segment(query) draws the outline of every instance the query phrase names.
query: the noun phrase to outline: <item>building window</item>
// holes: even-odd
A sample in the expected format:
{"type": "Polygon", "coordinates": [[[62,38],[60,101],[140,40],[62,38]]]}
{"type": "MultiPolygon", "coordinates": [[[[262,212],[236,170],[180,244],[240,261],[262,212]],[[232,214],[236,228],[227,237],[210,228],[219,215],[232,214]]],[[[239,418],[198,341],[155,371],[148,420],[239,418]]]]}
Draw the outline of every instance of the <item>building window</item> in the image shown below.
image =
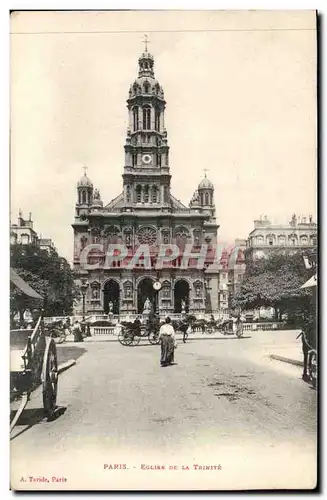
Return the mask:
{"type": "Polygon", "coordinates": [[[146,130],[150,130],[151,128],[151,109],[147,107],[144,107],[143,110],[143,129],[146,130]]]}
{"type": "Polygon", "coordinates": [[[281,235],[278,238],[278,244],[281,246],[285,246],[285,236],[281,235]]]}
{"type": "Polygon", "coordinates": [[[156,186],[152,186],[152,201],[153,203],[157,203],[157,195],[158,191],[156,186]]]}
{"type": "Polygon", "coordinates": [[[82,193],[82,204],[86,204],[86,193],[84,190],[82,193]]]}
{"type": "Polygon", "coordinates": [[[145,186],[144,187],[144,202],[147,203],[149,202],[149,186],[147,185],[145,186]]]}
{"type": "Polygon", "coordinates": [[[301,246],[302,245],[307,245],[308,243],[308,239],[306,235],[304,235],[300,237],[301,246]]]}
{"type": "Polygon", "coordinates": [[[137,166],[137,154],[132,154],[132,165],[133,167],[137,166]]]}
{"type": "Polygon", "coordinates": [[[263,245],[264,241],[263,236],[257,236],[257,245],[263,245]]]}
{"type": "Polygon", "coordinates": [[[29,235],[27,234],[22,234],[21,237],[21,244],[29,244],[29,235]]]}
{"type": "Polygon", "coordinates": [[[158,131],[160,130],[160,112],[161,111],[157,110],[155,112],[155,130],[158,131]]]}
{"type": "Polygon", "coordinates": [[[139,111],[138,107],[134,107],[136,108],[133,108],[133,129],[134,131],[138,130],[139,111]]]}
{"type": "Polygon", "coordinates": [[[141,202],[142,192],[142,188],[139,184],[136,188],[136,202],[139,203],[141,202]]]}
{"type": "Polygon", "coordinates": [[[293,234],[289,236],[289,244],[293,246],[296,246],[298,242],[297,237],[295,234],[293,234]]]}
{"type": "Polygon", "coordinates": [[[160,167],[161,167],[161,155],[159,154],[157,154],[157,166],[160,167]]]}
{"type": "Polygon", "coordinates": [[[205,205],[209,205],[209,195],[206,191],[205,196],[205,205]]]}

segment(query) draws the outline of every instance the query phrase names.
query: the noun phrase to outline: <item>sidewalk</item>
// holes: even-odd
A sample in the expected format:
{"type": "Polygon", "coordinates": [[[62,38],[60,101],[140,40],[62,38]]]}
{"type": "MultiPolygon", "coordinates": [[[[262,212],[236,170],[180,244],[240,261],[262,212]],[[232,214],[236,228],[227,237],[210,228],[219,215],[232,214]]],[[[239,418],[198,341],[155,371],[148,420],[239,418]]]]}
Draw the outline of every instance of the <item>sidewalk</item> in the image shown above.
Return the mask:
{"type": "Polygon", "coordinates": [[[271,359],[291,364],[297,366],[303,366],[303,358],[301,349],[299,348],[300,346],[285,346],[279,347],[272,352],[269,357],[271,359]]]}

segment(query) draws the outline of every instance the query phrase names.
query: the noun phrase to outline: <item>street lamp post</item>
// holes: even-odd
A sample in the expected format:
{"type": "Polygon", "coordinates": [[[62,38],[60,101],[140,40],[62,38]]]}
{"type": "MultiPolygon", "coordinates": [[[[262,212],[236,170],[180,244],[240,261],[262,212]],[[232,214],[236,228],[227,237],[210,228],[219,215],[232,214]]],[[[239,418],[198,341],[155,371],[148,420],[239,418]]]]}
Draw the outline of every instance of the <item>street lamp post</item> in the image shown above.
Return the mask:
{"type": "Polygon", "coordinates": [[[81,283],[81,287],[80,285],[82,296],[82,320],[83,327],[82,329],[84,334],[85,332],[85,298],[87,290],[89,285],[86,279],[87,278],[82,278],[81,283]]]}
{"type": "Polygon", "coordinates": [[[157,279],[153,284],[153,288],[155,292],[155,312],[157,316],[159,313],[159,291],[161,290],[162,286],[161,282],[159,280],[158,273],[157,275],[157,279]]]}

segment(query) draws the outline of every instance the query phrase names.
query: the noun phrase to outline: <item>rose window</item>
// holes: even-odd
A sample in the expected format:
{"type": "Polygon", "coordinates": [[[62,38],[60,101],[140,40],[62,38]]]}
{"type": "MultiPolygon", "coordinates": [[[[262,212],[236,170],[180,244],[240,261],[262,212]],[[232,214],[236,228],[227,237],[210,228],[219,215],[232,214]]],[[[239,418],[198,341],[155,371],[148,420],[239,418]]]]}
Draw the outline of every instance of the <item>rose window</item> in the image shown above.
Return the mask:
{"type": "Polygon", "coordinates": [[[143,227],[138,230],[137,237],[138,235],[138,240],[141,244],[145,244],[152,245],[156,242],[157,236],[157,232],[154,228],[150,227],[143,227]]]}

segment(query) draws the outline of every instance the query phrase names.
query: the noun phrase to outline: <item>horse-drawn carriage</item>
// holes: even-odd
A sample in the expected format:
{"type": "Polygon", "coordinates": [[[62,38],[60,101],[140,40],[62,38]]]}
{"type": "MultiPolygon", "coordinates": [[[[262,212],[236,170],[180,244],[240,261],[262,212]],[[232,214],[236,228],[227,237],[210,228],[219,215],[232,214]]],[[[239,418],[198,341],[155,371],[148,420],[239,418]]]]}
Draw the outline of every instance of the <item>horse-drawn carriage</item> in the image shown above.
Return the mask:
{"type": "MultiPolygon", "coordinates": [[[[13,418],[10,425],[11,432],[29,401],[32,391],[42,383],[42,399],[45,417],[49,420],[53,419],[55,414],[57,397],[58,377],[58,371],[56,345],[53,339],[46,336],[41,312],[34,328],[35,329],[12,329],[10,332],[10,401],[21,400],[20,405],[13,418]]],[[[32,298],[42,300],[42,297],[17,275],[14,270],[11,270],[11,282],[20,289],[22,293],[32,298]]]]}
{"type": "Polygon", "coordinates": [[[147,339],[151,345],[155,345],[159,343],[159,334],[160,324],[156,325],[152,323],[142,324],[139,319],[132,322],[123,322],[115,327],[118,329],[118,340],[122,345],[127,346],[134,346],[138,345],[141,339],[147,339]]]}

